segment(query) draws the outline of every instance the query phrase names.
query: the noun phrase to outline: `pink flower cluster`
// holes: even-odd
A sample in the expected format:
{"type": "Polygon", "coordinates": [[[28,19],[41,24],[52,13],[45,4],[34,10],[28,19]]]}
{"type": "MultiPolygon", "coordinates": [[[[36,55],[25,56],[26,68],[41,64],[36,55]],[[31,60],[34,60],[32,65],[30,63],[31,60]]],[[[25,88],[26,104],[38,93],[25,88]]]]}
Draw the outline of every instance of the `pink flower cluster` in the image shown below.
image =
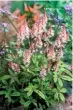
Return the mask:
{"type": "Polygon", "coordinates": [[[24,51],[23,60],[24,63],[27,67],[29,65],[32,53],[31,54],[31,50],[26,50],[24,51]]]}
{"type": "MultiPolygon", "coordinates": [[[[51,25],[49,29],[46,28],[48,20],[48,18],[46,14],[46,13],[38,19],[33,25],[31,29],[30,29],[26,20],[25,20],[23,25],[22,25],[18,31],[17,38],[17,44],[19,48],[20,48],[24,40],[26,41],[26,39],[28,39],[30,44],[28,49],[25,50],[23,56],[23,62],[25,66],[29,66],[31,59],[32,54],[33,54],[39,50],[40,52],[41,50],[44,55],[45,53],[45,57],[47,57],[48,63],[47,67],[49,71],[51,68],[55,68],[57,70],[56,68],[58,68],[58,61],[63,55],[63,48],[65,43],[67,42],[68,38],[68,34],[66,30],[66,27],[64,26],[61,27],[61,30],[58,35],[55,41],[53,42],[55,43],[50,42],[52,43],[48,42],[48,41],[50,37],[53,37],[55,32],[54,31],[52,26],[51,25]],[[54,64],[54,67],[53,66],[54,64]]],[[[40,72],[40,75],[43,79],[46,75],[47,71],[44,66],[45,65],[43,65],[40,72]]],[[[13,63],[9,64],[11,65],[12,69],[16,71],[20,69],[17,68],[19,68],[18,64],[13,63]]]]}
{"type": "Polygon", "coordinates": [[[61,31],[58,36],[55,42],[55,46],[58,48],[64,47],[64,43],[66,43],[69,37],[67,32],[65,26],[62,26],[61,29],[61,31]]]}
{"type": "Polygon", "coordinates": [[[52,44],[51,47],[50,45],[48,49],[47,56],[48,58],[53,59],[55,58],[55,53],[54,46],[52,44]]]}
{"type": "Polygon", "coordinates": [[[25,19],[23,26],[22,24],[18,31],[17,38],[17,43],[21,44],[20,43],[22,44],[23,43],[23,39],[24,40],[27,38],[28,39],[30,35],[30,30],[27,24],[26,20],[25,19]]]}
{"type": "Polygon", "coordinates": [[[69,37],[68,32],[67,34],[66,28],[67,27],[63,26],[62,25],[61,30],[58,36],[55,41],[55,45],[57,49],[58,47],[58,56],[59,58],[63,56],[63,50],[62,50],[64,46],[64,45],[67,41],[69,37]]]}
{"type": "Polygon", "coordinates": [[[19,64],[11,62],[9,62],[9,67],[16,72],[20,72],[20,69],[19,64]]]}
{"type": "Polygon", "coordinates": [[[40,35],[45,31],[47,23],[48,18],[47,17],[46,12],[43,17],[41,17],[38,21],[37,19],[37,23],[36,21],[31,30],[31,34],[34,39],[34,37],[38,37],[38,35],[40,35]]]}

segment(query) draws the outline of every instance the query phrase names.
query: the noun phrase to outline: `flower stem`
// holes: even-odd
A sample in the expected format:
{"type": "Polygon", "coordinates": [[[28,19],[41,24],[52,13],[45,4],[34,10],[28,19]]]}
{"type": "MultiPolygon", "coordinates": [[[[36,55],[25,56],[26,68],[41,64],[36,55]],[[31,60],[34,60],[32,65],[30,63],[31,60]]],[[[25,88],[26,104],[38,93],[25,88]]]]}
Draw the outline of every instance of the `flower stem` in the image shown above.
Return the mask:
{"type": "Polygon", "coordinates": [[[5,14],[6,16],[15,29],[17,33],[17,28],[15,26],[7,15],[5,12],[5,14]]]}

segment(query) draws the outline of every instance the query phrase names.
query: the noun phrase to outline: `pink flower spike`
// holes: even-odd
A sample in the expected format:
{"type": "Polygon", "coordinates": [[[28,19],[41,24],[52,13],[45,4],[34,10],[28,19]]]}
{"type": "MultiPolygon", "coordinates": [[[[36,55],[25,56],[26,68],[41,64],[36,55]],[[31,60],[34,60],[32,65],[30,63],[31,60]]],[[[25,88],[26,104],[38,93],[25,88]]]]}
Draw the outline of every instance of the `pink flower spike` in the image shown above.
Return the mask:
{"type": "Polygon", "coordinates": [[[29,39],[30,35],[30,30],[27,24],[26,20],[25,19],[23,26],[22,24],[18,31],[17,36],[17,43],[21,43],[22,44],[25,39],[29,39]]]}
{"type": "Polygon", "coordinates": [[[64,25],[62,28],[64,36],[63,35],[62,42],[65,43],[66,43],[69,37],[67,31],[66,33],[66,29],[64,25]]]}
{"type": "Polygon", "coordinates": [[[20,69],[19,64],[13,63],[14,62],[9,62],[9,67],[11,68],[16,72],[20,72],[20,69]]]}
{"type": "Polygon", "coordinates": [[[46,70],[44,66],[43,65],[40,72],[40,76],[43,80],[45,78],[46,74],[46,70]]]}
{"type": "Polygon", "coordinates": [[[29,48],[33,54],[35,51],[35,43],[31,43],[29,48]]]}
{"type": "Polygon", "coordinates": [[[31,54],[32,56],[31,50],[25,50],[24,53],[23,58],[23,62],[25,66],[28,66],[30,64],[31,54]]]}
{"type": "Polygon", "coordinates": [[[55,53],[54,46],[52,44],[49,48],[49,50],[47,54],[47,57],[50,59],[54,59],[55,57],[55,53]]]}

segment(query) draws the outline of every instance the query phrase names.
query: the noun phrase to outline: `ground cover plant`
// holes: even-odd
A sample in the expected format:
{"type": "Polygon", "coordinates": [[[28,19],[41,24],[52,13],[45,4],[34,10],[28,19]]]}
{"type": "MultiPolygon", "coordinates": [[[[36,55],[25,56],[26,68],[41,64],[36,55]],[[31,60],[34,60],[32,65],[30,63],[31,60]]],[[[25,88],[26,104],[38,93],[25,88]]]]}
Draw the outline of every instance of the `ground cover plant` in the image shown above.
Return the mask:
{"type": "Polygon", "coordinates": [[[1,36],[2,34],[4,38],[1,42],[0,53],[0,87],[1,105],[7,107],[7,109],[10,109],[14,107],[22,105],[23,106],[25,110],[46,110],[51,106],[57,105],[57,104],[62,102],[64,103],[66,99],[66,96],[71,93],[71,86],[72,76],[71,69],[69,65],[71,65],[71,47],[72,49],[71,42],[72,37],[71,24],[71,20],[69,21],[67,20],[71,18],[71,3],[69,8],[66,3],[67,2],[50,2],[44,4],[43,2],[24,2],[26,1],[20,2],[18,1],[18,5],[14,4],[16,3],[12,2],[11,6],[11,12],[13,13],[9,13],[9,11],[7,11],[2,7],[1,6],[0,13],[1,17],[2,17],[0,27],[1,25],[1,32],[0,30],[1,36]],[[68,53],[67,51],[68,49],[70,53],[70,57],[64,56],[68,53]],[[67,18],[67,17],[62,18],[64,14],[68,15],[68,19],[67,18]],[[58,10],[58,5],[62,7],[58,10]],[[57,7],[54,7],[56,3],[57,3],[57,7]],[[51,8],[47,9],[49,5],[50,7],[51,8]],[[55,8],[57,9],[52,9],[52,7],[55,8]],[[2,20],[3,18],[4,20],[3,22],[2,20]]]}

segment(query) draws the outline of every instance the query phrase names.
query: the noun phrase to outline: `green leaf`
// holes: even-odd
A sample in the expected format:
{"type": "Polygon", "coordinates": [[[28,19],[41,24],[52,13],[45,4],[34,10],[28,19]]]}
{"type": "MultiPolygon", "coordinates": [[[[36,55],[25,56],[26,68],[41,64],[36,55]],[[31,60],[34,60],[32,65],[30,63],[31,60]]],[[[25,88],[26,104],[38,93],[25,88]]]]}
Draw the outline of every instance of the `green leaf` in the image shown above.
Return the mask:
{"type": "Polygon", "coordinates": [[[57,80],[57,77],[54,77],[54,81],[56,84],[57,80]]]}
{"type": "Polygon", "coordinates": [[[25,107],[28,107],[31,103],[31,101],[26,101],[24,104],[25,107]]]}
{"type": "Polygon", "coordinates": [[[17,54],[20,56],[18,57],[22,57],[23,53],[23,52],[24,51],[20,50],[18,52],[17,50],[17,54]]]}
{"type": "Polygon", "coordinates": [[[25,103],[25,100],[21,98],[20,102],[23,106],[24,104],[24,107],[28,107],[31,103],[31,101],[26,101],[25,103]]]}
{"type": "Polygon", "coordinates": [[[61,79],[58,79],[58,82],[61,87],[63,86],[63,83],[61,79]]]}
{"type": "Polygon", "coordinates": [[[59,70],[59,74],[63,74],[61,73],[65,72],[65,68],[61,67],[59,70]]]}
{"type": "Polygon", "coordinates": [[[43,106],[39,103],[39,110],[43,110],[43,106]]]}
{"type": "Polygon", "coordinates": [[[24,5],[23,1],[13,1],[11,4],[11,12],[13,12],[17,9],[18,9],[22,12],[20,13],[24,13],[24,5]]]}
{"type": "Polygon", "coordinates": [[[61,79],[68,81],[72,81],[72,78],[70,76],[62,75],[61,79]]]}
{"type": "Polygon", "coordinates": [[[32,91],[30,90],[34,91],[37,87],[37,85],[34,85],[30,84],[29,86],[24,89],[24,91],[32,91]]]}
{"type": "Polygon", "coordinates": [[[24,89],[24,91],[28,91],[32,90],[33,86],[31,83],[29,86],[24,89]]]}
{"type": "Polygon", "coordinates": [[[60,92],[59,96],[61,100],[61,101],[65,101],[65,98],[63,94],[61,93],[60,92]]]}
{"type": "Polygon", "coordinates": [[[5,93],[5,91],[0,91],[0,95],[6,94],[5,93]]]}
{"type": "Polygon", "coordinates": [[[54,72],[53,78],[54,76],[54,81],[56,84],[57,80],[57,72],[54,72]]]}
{"type": "Polygon", "coordinates": [[[8,58],[5,59],[8,61],[13,61],[13,59],[11,55],[9,54],[8,53],[8,58]]]}
{"type": "Polygon", "coordinates": [[[29,69],[27,69],[27,72],[34,75],[34,72],[29,69]]]}
{"type": "Polygon", "coordinates": [[[41,98],[45,100],[46,99],[44,94],[40,91],[38,90],[33,91],[36,92],[41,98]]]}
{"type": "Polygon", "coordinates": [[[64,88],[63,87],[60,91],[60,92],[65,93],[68,91],[64,88]]]}
{"type": "Polygon", "coordinates": [[[72,77],[72,74],[69,70],[65,69],[66,74],[72,77]]]}
{"type": "Polygon", "coordinates": [[[54,96],[54,100],[55,98],[57,101],[58,97],[58,93],[56,92],[54,96]]]}
{"type": "Polygon", "coordinates": [[[55,92],[56,94],[57,91],[56,87],[55,89],[54,87],[53,92],[55,92]]]}
{"type": "Polygon", "coordinates": [[[13,71],[9,69],[8,70],[11,75],[13,75],[13,71]]]}
{"type": "Polygon", "coordinates": [[[27,91],[27,95],[30,96],[31,96],[34,91],[36,90],[37,86],[38,85],[34,85],[34,87],[31,83],[29,86],[24,89],[24,91],[27,91]]]}
{"type": "Polygon", "coordinates": [[[15,82],[14,78],[13,77],[10,81],[10,85],[11,84],[15,82]]]}
{"type": "Polygon", "coordinates": [[[36,107],[37,105],[37,100],[35,99],[33,99],[32,102],[36,107]]]}
{"type": "Polygon", "coordinates": [[[32,95],[33,91],[34,90],[30,90],[27,94],[28,97],[32,95]]]}
{"type": "Polygon", "coordinates": [[[20,96],[20,92],[14,92],[10,95],[13,96],[20,96]]]}
{"type": "Polygon", "coordinates": [[[3,75],[5,76],[1,77],[1,80],[5,80],[10,79],[10,75],[3,75]]]}

